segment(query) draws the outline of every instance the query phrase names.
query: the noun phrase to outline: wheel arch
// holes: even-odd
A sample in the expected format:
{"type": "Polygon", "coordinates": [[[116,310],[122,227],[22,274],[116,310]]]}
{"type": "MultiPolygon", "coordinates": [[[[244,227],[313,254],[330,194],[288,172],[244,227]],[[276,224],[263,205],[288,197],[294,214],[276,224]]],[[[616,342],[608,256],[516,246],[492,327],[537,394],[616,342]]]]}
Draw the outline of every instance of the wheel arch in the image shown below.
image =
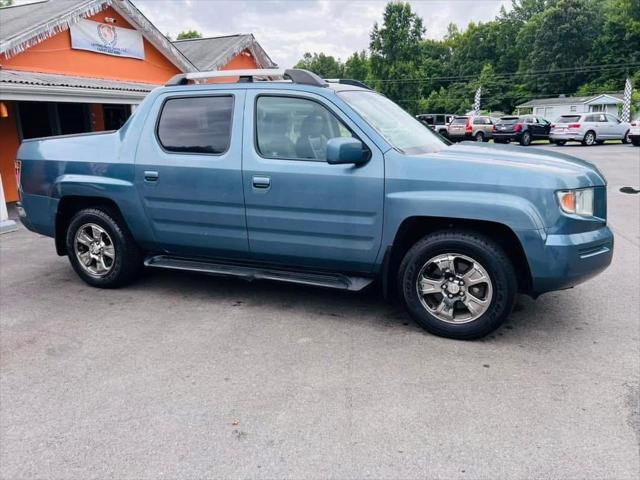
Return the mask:
{"type": "Polygon", "coordinates": [[[57,254],[61,256],[67,255],[66,238],[66,231],[69,224],[74,215],[79,211],[85,208],[94,208],[105,207],[115,212],[119,215],[120,219],[124,221],[124,217],[120,208],[114,200],[105,197],[68,195],[63,197],[59,200],[55,218],[55,245],[57,254]]]}
{"type": "Polygon", "coordinates": [[[531,293],[532,287],[532,275],[525,251],[520,240],[515,232],[507,225],[497,222],[483,220],[424,216],[413,216],[405,219],[400,225],[397,231],[392,244],[385,254],[382,276],[383,289],[386,298],[396,298],[397,294],[395,284],[395,280],[401,262],[407,252],[415,243],[428,234],[438,231],[453,229],[472,231],[485,235],[493,240],[502,247],[514,266],[518,282],[518,291],[527,294],[531,293]]]}

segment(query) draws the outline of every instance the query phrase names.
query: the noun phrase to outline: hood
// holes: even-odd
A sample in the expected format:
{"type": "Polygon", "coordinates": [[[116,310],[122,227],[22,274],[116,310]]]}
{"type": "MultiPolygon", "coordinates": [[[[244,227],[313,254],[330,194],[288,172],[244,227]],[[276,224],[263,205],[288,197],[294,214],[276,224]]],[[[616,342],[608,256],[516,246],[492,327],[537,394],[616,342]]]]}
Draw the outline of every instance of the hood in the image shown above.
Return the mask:
{"type": "Polygon", "coordinates": [[[606,185],[606,180],[602,173],[593,164],[570,155],[537,147],[525,147],[513,145],[496,145],[471,142],[462,142],[441,150],[437,155],[439,158],[467,162],[496,171],[507,171],[516,176],[518,171],[531,178],[538,176],[556,180],[564,188],[574,188],[606,185]]]}

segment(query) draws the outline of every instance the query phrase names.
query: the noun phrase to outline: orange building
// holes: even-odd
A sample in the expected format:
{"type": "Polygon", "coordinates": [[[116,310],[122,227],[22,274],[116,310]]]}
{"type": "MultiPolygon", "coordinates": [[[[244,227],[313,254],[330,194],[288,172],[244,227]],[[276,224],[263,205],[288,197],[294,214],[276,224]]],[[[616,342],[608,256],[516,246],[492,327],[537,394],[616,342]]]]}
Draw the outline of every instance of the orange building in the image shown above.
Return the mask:
{"type": "Polygon", "coordinates": [[[274,64],[252,35],[242,35],[171,42],[128,0],[46,0],[0,9],[0,170],[6,201],[10,202],[18,200],[14,167],[15,155],[22,139],[54,135],[118,129],[151,89],[163,84],[176,73],[191,71],[248,68],[273,68],[274,64]]]}

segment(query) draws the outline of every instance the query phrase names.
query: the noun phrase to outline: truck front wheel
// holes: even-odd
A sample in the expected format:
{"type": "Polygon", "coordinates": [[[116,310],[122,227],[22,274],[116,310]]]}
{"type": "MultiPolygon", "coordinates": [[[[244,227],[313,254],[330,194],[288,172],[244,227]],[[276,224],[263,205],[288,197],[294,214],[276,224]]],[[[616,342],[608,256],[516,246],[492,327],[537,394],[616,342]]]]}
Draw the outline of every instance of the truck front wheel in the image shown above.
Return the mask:
{"type": "Polygon", "coordinates": [[[70,262],[77,274],[87,283],[92,286],[102,288],[114,288],[122,286],[135,280],[142,269],[142,254],[118,212],[107,207],[81,209],[77,212],[70,221],[66,235],[67,250],[70,262]]]}
{"type": "Polygon", "coordinates": [[[517,290],[517,281],[513,266],[501,247],[488,237],[471,231],[449,230],[430,234],[418,242],[407,252],[400,266],[398,281],[404,302],[412,318],[427,331],[440,336],[458,339],[473,339],[482,337],[498,328],[507,318],[511,312],[517,290]]]}

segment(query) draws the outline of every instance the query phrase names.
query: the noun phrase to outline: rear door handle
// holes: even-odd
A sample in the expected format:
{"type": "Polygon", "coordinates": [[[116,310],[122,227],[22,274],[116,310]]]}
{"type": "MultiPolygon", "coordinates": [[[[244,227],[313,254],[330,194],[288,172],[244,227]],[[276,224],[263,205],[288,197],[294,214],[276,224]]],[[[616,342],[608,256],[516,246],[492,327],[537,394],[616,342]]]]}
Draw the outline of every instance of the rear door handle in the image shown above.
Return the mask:
{"type": "Polygon", "coordinates": [[[148,182],[154,182],[158,180],[159,176],[158,172],[156,171],[144,171],[144,180],[148,182]]]}
{"type": "Polygon", "coordinates": [[[252,180],[253,188],[267,189],[270,187],[271,183],[270,177],[260,176],[253,176],[252,180]]]}

